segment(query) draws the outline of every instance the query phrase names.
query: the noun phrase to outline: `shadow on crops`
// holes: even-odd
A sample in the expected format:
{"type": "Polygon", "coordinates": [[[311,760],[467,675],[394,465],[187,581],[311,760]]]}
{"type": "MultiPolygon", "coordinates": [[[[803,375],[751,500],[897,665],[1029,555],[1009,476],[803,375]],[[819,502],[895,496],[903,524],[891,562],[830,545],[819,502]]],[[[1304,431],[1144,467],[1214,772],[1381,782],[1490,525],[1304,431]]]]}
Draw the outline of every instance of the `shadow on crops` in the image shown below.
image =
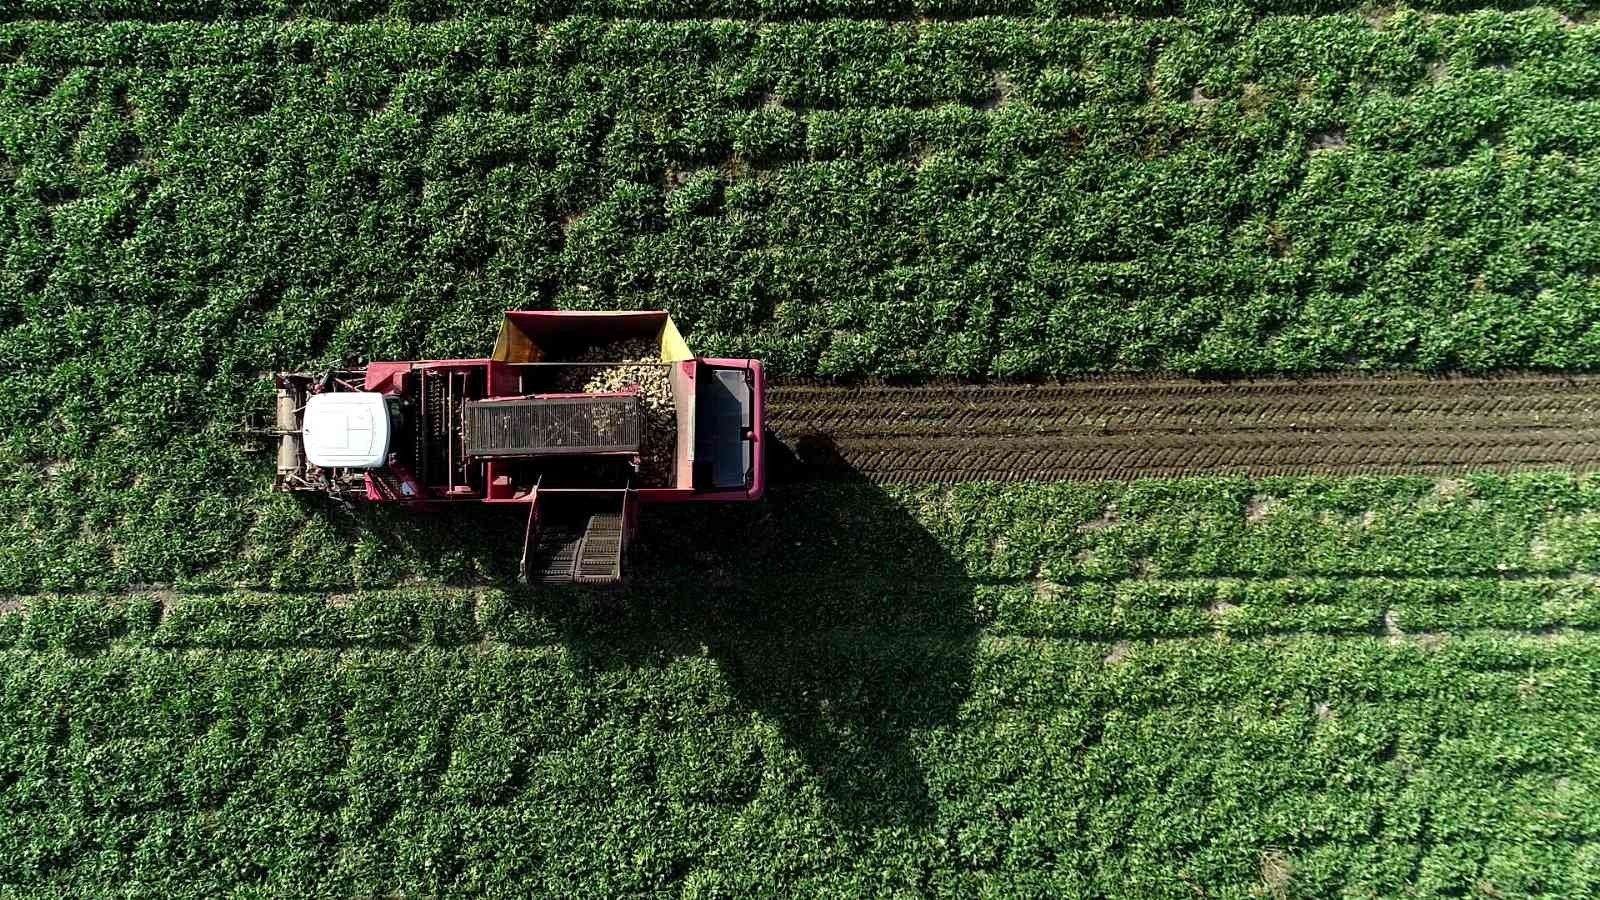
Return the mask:
{"type": "Polygon", "coordinates": [[[844,826],[911,824],[927,820],[934,808],[916,751],[923,733],[952,724],[970,688],[975,641],[972,587],[962,568],[899,501],[839,464],[827,443],[813,440],[775,449],[770,460],[777,481],[762,504],[657,506],[646,510],[641,545],[631,562],[627,591],[584,599],[549,592],[529,599],[547,615],[564,622],[567,644],[584,664],[598,669],[652,663],[664,655],[711,651],[741,704],[778,725],[788,746],[803,760],[806,778],[822,785],[833,815],[844,826]]]}
{"type": "Polygon", "coordinates": [[[528,630],[523,637],[499,633],[501,639],[542,644],[556,634],[583,668],[600,670],[652,667],[679,655],[712,654],[740,705],[780,727],[786,746],[804,763],[803,780],[821,785],[835,820],[847,827],[912,824],[927,820],[934,808],[916,751],[924,734],[952,723],[969,692],[976,636],[971,585],[963,569],[903,504],[844,465],[826,441],[809,437],[787,446],[769,441],[773,488],[760,504],[664,504],[643,510],[640,541],[629,556],[625,588],[609,590],[517,586],[523,520],[517,511],[471,506],[424,513],[379,504],[340,512],[321,505],[314,514],[337,534],[342,556],[361,538],[373,539],[403,567],[391,574],[481,585],[486,577],[512,595],[528,630]]]}
{"type": "MultiPolygon", "coordinates": [[[[379,557],[366,565],[375,571],[366,573],[366,581],[379,584],[413,578],[465,586],[479,585],[486,581],[514,587],[519,566],[526,510],[470,503],[419,511],[400,504],[376,503],[341,504],[321,495],[295,495],[308,520],[330,530],[336,537],[329,546],[343,548],[331,563],[341,577],[349,577],[349,549],[371,540],[383,549],[379,557]]],[[[280,573],[290,564],[281,558],[273,564],[280,573]]]]}

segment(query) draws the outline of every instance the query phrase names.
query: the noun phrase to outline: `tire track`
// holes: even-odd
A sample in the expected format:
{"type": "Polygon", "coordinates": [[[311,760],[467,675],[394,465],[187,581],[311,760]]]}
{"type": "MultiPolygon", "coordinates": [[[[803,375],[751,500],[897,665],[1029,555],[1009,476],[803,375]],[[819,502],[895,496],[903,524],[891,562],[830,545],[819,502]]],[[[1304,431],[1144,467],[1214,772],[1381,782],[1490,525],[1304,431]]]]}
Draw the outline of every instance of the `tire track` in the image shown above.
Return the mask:
{"type": "Polygon", "coordinates": [[[1293,380],[1207,381],[1164,378],[1136,379],[1108,377],[1049,383],[978,384],[944,381],[908,385],[775,380],[767,390],[767,423],[781,444],[774,467],[776,477],[848,476],[886,483],[1039,480],[1087,480],[1204,475],[1351,474],[1441,474],[1532,469],[1586,470],[1600,467],[1600,376],[1511,373],[1495,376],[1345,375],[1293,380]]]}

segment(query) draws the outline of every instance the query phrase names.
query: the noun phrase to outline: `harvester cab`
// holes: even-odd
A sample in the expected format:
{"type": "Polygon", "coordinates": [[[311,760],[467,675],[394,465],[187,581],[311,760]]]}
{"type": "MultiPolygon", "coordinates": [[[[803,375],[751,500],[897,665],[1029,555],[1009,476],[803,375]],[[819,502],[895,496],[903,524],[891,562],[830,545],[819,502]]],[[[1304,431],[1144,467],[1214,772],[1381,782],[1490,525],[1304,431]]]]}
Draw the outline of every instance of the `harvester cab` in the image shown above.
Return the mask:
{"type": "Polygon", "coordinates": [[[320,375],[279,374],[276,430],[279,436],[277,490],[323,492],[354,501],[401,502],[423,510],[462,501],[526,506],[522,576],[527,581],[599,583],[620,582],[641,506],[663,502],[754,501],[764,492],[763,377],[759,360],[696,358],[665,311],[601,312],[514,311],[506,313],[493,353],[487,358],[375,363],[320,375]]]}
{"type": "Polygon", "coordinates": [[[392,435],[395,428],[400,401],[377,392],[354,391],[342,393],[320,393],[310,396],[303,411],[301,433],[306,459],[310,464],[321,467],[344,467],[364,470],[381,468],[387,459],[392,435]]]}

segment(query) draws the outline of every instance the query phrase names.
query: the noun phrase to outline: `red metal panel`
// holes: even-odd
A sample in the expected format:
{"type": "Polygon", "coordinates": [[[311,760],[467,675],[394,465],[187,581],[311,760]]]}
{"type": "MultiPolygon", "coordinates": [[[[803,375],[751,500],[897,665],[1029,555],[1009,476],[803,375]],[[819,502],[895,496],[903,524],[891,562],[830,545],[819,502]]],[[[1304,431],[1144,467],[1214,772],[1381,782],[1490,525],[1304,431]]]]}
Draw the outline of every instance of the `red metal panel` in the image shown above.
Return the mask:
{"type": "Polygon", "coordinates": [[[487,365],[490,360],[483,358],[476,359],[453,359],[410,361],[388,361],[372,362],[367,365],[363,389],[389,394],[399,393],[399,378],[414,368],[450,367],[457,368],[473,368],[487,365]]]}
{"type": "Polygon", "coordinates": [[[487,383],[488,397],[514,396],[520,394],[520,370],[514,366],[489,360],[487,364],[488,368],[487,383]]]}
{"type": "Polygon", "coordinates": [[[367,366],[363,386],[365,390],[376,391],[387,394],[397,394],[400,390],[400,380],[413,364],[409,362],[374,362],[367,366]]]}

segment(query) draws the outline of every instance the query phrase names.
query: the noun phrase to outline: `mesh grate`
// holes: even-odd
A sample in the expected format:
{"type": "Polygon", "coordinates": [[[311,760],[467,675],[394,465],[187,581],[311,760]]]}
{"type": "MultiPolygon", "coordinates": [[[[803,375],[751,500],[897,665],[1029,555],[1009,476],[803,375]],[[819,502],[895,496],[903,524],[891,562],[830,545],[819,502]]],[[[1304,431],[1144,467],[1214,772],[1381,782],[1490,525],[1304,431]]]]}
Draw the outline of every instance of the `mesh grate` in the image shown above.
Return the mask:
{"type": "Polygon", "coordinates": [[[552,528],[540,535],[539,544],[529,561],[528,580],[533,582],[563,583],[611,584],[620,580],[623,537],[622,517],[614,514],[600,514],[589,517],[582,531],[565,527],[552,528]]]}
{"type": "Polygon", "coordinates": [[[468,402],[465,408],[466,453],[471,457],[519,457],[607,452],[639,452],[641,420],[637,396],[607,396],[563,398],[545,398],[468,402]]]}
{"type": "Polygon", "coordinates": [[[581,546],[574,575],[576,581],[591,583],[609,583],[620,579],[623,535],[621,515],[595,515],[590,518],[581,546]]]}
{"type": "Polygon", "coordinates": [[[582,533],[574,529],[552,529],[540,537],[540,544],[530,560],[528,576],[530,581],[548,583],[568,583],[575,580],[575,570],[583,537],[582,533]]]}

